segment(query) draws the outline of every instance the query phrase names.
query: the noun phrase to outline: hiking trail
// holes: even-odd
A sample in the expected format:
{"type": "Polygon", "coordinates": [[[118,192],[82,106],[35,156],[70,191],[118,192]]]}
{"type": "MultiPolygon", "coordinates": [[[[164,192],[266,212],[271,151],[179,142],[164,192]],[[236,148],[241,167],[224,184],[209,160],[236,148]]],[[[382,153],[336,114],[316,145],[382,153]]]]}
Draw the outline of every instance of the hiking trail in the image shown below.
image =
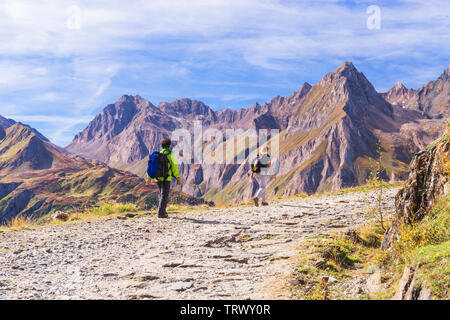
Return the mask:
{"type": "MultiPolygon", "coordinates": [[[[294,266],[291,258],[298,254],[297,243],[305,238],[356,227],[367,222],[367,193],[353,192],[344,194],[285,199],[279,200],[266,207],[242,206],[224,209],[214,208],[206,210],[169,214],[169,219],[159,219],[154,215],[137,215],[131,218],[113,217],[104,220],[88,221],[75,224],[51,225],[33,229],[0,233],[0,299],[249,299],[284,299],[288,297],[284,292],[271,289],[273,283],[277,283],[290,275],[294,266]]],[[[384,190],[383,204],[385,212],[393,214],[396,189],[384,190]]],[[[371,190],[369,202],[375,203],[376,194],[371,190]]]]}

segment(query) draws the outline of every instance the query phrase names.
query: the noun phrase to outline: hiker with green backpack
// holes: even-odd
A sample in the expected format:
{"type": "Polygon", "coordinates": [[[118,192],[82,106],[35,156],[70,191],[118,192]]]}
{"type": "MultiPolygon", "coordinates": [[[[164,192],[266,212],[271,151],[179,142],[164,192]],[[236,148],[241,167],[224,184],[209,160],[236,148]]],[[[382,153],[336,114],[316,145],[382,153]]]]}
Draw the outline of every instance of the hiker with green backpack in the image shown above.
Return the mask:
{"type": "Polygon", "coordinates": [[[168,216],[166,209],[168,203],[172,178],[172,176],[177,179],[177,185],[181,185],[180,175],[178,169],[177,160],[175,155],[172,151],[171,139],[163,139],[161,145],[163,150],[159,151],[154,151],[149,157],[147,173],[147,185],[151,185],[152,179],[157,183],[159,190],[159,199],[158,218],[167,218],[168,216]]]}
{"type": "Polygon", "coordinates": [[[259,187],[253,199],[255,204],[255,206],[259,206],[259,200],[261,200],[261,204],[266,207],[268,204],[266,201],[266,188],[270,181],[271,175],[276,181],[276,176],[272,167],[270,155],[268,153],[268,149],[264,147],[263,153],[261,156],[258,154],[252,166],[251,179],[255,179],[258,183],[259,187]]]}

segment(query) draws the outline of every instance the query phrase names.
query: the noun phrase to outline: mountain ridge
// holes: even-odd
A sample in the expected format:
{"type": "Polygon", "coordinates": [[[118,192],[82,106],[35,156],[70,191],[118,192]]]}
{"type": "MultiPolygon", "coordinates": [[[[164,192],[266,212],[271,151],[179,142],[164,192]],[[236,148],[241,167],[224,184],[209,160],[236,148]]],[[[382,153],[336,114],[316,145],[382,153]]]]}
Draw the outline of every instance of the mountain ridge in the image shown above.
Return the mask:
{"type": "MultiPolygon", "coordinates": [[[[386,156],[385,163],[388,168],[384,175],[385,179],[401,179],[407,172],[407,162],[424,144],[433,141],[439,134],[439,128],[444,126],[442,120],[431,118],[418,108],[407,108],[397,103],[391,104],[385,94],[378,93],[368,79],[350,62],[345,62],[334,71],[328,73],[314,86],[306,83],[288,97],[278,96],[263,104],[256,103],[247,109],[234,110],[228,109],[215,111],[202,102],[186,98],[160,103],[155,107],[149,101],[147,108],[140,109],[115,137],[94,139],[87,144],[77,138],[66,148],[69,152],[81,154],[89,158],[98,159],[118,168],[132,170],[140,175],[144,175],[145,159],[151,150],[158,149],[161,138],[168,137],[174,129],[186,129],[192,134],[194,120],[202,121],[204,130],[211,128],[223,132],[227,129],[242,129],[245,134],[254,129],[280,129],[280,162],[284,163],[280,170],[280,179],[269,186],[271,195],[290,195],[300,192],[312,193],[317,191],[352,186],[364,182],[370,170],[370,159],[375,159],[378,139],[380,139],[386,156]]],[[[251,150],[236,150],[246,154],[246,163],[230,165],[201,165],[195,168],[190,165],[180,165],[184,182],[183,191],[215,201],[228,197],[230,193],[236,196],[233,201],[238,201],[251,196],[254,185],[242,180],[247,174],[251,150]]],[[[439,96],[443,90],[431,80],[426,96],[439,96]]],[[[229,143],[225,140],[215,147],[229,150],[229,143]]],[[[209,154],[214,153],[209,142],[203,141],[203,145],[209,154]]],[[[440,103],[441,99],[428,99],[435,110],[434,103],[440,103]]],[[[395,90],[402,92],[403,88],[399,85],[395,90]]],[[[86,135],[87,129],[79,134],[86,135]]]]}
{"type": "MultiPolygon", "coordinates": [[[[40,134],[32,128],[19,122],[15,122],[4,130],[4,136],[0,138],[0,225],[5,224],[19,216],[28,219],[37,219],[55,210],[76,211],[82,211],[87,208],[96,206],[101,202],[134,202],[139,208],[148,209],[157,205],[157,186],[144,186],[144,179],[129,172],[109,167],[105,164],[97,161],[92,161],[79,156],[70,156],[60,148],[41,138],[40,134]]],[[[196,204],[205,202],[174,190],[174,202],[196,204]]]]}
{"type": "Polygon", "coordinates": [[[441,118],[450,117],[450,66],[448,66],[436,80],[430,81],[417,90],[407,88],[402,85],[404,87],[399,87],[397,84],[387,92],[382,94],[385,99],[391,103],[398,105],[406,109],[410,109],[420,112],[425,116],[429,118],[441,118]]]}

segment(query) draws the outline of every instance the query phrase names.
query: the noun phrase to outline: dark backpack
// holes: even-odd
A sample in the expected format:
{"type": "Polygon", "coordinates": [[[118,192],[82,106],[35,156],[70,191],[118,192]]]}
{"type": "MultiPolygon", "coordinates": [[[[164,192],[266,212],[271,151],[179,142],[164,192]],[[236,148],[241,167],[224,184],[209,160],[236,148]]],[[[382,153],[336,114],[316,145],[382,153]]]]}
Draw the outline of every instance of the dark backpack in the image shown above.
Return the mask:
{"type": "Polygon", "coordinates": [[[158,178],[164,178],[165,181],[169,176],[169,167],[170,163],[168,158],[168,154],[164,154],[157,151],[154,151],[149,157],[148,167],[147,172],[148,176],[153,179],[158,178]]]}
{"type": "Polygon", "coordinates": [[[268,164],[262,164],[259,157],[258,156],[255,162],[252,167],[252,172],[255,173],[261,173],[261,168],[265,168],[268,167],[268,164]]]}

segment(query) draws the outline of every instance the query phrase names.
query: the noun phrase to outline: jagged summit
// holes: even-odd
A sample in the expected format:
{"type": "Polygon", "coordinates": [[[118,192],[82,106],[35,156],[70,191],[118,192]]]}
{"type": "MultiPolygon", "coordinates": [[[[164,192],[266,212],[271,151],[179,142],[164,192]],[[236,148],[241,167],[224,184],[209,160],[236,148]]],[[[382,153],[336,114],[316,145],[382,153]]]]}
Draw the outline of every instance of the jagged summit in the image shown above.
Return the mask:
{"type": "Polygon", "coordinates": [[[313,86],[308,83],[309,82],[305,82],[298,90],[291,95],[289,99],[291,99],[298,100],[302,98],[309,92],[312,87],[313,86]]]}
{"type": "Polygon", "coordinates": [[[5,129],[5,134],[3,138],[0,142],[0,169],[4,174],[19,169],[23,172],[31,170],[39,170],[51,168],[54,160],[54,157],[49,143],[41,138],[39,134],[33,129],[18,122],[5,129]]]}
{"type": "Polygon", "coordinates": [[[214,111],[208,106],[202,102],[197,100],[192,100],[188,98],[184,98],[182,99],[177,99],[171,102],[163,102],[159,103],[157,107],[163,111],[171,115],[178,116],[184,116],[188,115],[199,116],[199,115],[206,116],[210,116],[211,118],[215,118],[214,111]]]}
{"type": "Polygon", "coordinates": [[[5,129],[6,129],[11,126],[16,122],[10,119],[5,118],[1,116],[0,117],[0,139],[3,139],[5,136],[5,129]]]}
{"type": "Polygon", "coordinates": [[[450,66],[448,66],[444,71],[440,77],[438,78],[444,80],[448,80],[450,76],[450,66]]]}
{"type": "Polygon", "coordinates": [[[413,97],[415,92],[413,89],[409,89],[404,86],[401,82],[399,82],[394,86],[387,92],[382,94],[383,97],[389,102],[394,105],[400,105],[400,106],[404,105],[407,101],[413,97]]]}
{"type": "Polygon", "coordinates": [[[345,62],[334,71],[326,74],[321,80],[308,91],[303,101],[290,121],[290,126],[305,129],[316,127],[319,123],[323,123],[330,119],[347,115],[354,121],[365,122],[367,126],[377,126],[373,119],[379,119],[386,116],[392,119],[393,113],[392,106],[383,99],[363,73],[359,72],[351,62],[345,62]]]}
{"type": "Polygon", "coordinates": [[[398,90],[407,90],[407,89],[401,82],[397,82],[395,86],[394,85],[393,89],[398,90]]]}
{"type": "MultiPolygon", "coordinates": [[[[357,99],[362,98],[359,104],[363,102],[365,104],[369,103],[376,104],[383,104],[382,98],[379,95],[373,86],[363,73],[358,71],[356,67],[350,62],[345,62],[334,71],[326,74],[313,88],[319,86],[323,87],[325,91],[329,91],[338,96],[337,98],[340,99],[352,96],[356,97],[357,99]],[[331,91],[329,88],[330,84],[332,86],[331,91]],[[370,101],[375,100],[377,101],[370,101]]],[[[388,107],[384,106],[383,108],[385,113],[391,113],[388,107]]]]}
{"type": "Polygon", "coordinates": [[[333,72],[330,73],[336,77],[343,77],[350,81],[355,81],[355,82],[359,81],[363,81],[369,83],[370,83],[361,71],[360,73],[359,70],[350,62],[346,62],[341,65],[333,72]]]}
{"type": "Polygon", "coordinates": [[[2,116],[0,116],[0,128],[6,129],[7,128],[14,124],[15,122],[14,120],[5,118],[2,116]]]}
{"type": "Polygon", "coordinates": [[[346,61],[335,70],[335,73],[339,73],[345,76],[345,75],[349,75],[352,73],[357,73],[358,71],[352,62],[346,61]]]}
{"type": "Polygon", "coordinates": [[[312,86],[310,83],[306,82],[304,82],[304,83],[300,89],[300,91],[305,90],[303,89],[308,89],[309,87],[309,90],[312,86]]]}
{"type": "Polygon", "coordinates": [[[428,82],[428,83],[417,90],[401,87],[397,84],[387,92],[383,94],[383,97],[392,104],[401,106],[405,109],[417,111],[430,118],[442,118],[450,116],[450,75],[450,65],[443,72],[436,80],[428,82]]]}
{"type": "Polygon", "coordinates": [[[367,79],[362,72],[359,72],[357,68],[350,62],[345,62],[336,69],[336,70],[327,74],[323,77],[321,81],[331,83],[339,79],[345,79],[351,82],[363,82],[367,83],[371,85],[367,79]]]}

